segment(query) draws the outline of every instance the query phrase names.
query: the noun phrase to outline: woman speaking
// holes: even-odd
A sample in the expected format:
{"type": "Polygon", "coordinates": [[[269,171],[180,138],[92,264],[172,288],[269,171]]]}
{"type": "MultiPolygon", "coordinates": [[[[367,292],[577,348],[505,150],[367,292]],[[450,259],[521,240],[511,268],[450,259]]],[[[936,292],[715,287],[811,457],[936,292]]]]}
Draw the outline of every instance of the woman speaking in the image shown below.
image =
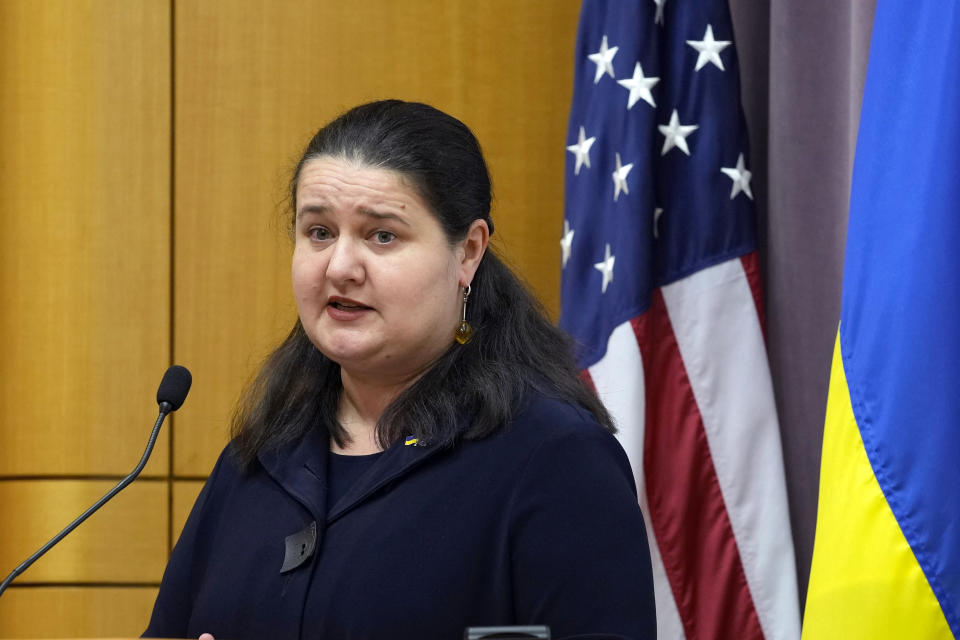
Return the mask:
{"type": "Polygon", "coordinates": [[[649,552],[630,467],[605,408],[578,377],[568,337],[552,325],[534,298],[489,248],[491,183],[478,143],[464,123],[427,105],[390,100],[355,107],[320,130],[307,146],[291,180],[292,281],[299,319],[287,338],[266,361],[237,408],[228,444],[195,504],[166,569],[146,636],[239,638],[408,639],[460,638],[466,626],[548,624],[555,638],[655,638],[656,629],[649,552]]]}

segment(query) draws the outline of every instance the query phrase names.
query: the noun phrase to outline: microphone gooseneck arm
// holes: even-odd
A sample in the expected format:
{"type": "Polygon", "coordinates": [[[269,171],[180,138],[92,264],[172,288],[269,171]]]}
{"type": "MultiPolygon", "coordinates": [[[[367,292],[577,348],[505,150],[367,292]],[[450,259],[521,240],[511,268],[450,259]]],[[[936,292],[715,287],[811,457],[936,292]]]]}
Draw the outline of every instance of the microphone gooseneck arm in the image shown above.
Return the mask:
{"type": "Polygon", "coordinates": [[[61,540],[118,493],[136,479],[148,461],[156,442],[162,424],[165,418],[174,408],[170,403],[164,401],[159,404],[160,412],[152,431],[145,450],[139,462],[132,472],[125,477],[105,495],[56,535],[37,551],[13,570],[0,584],[0,596],[4,592],[10,583],[61,540]]]}

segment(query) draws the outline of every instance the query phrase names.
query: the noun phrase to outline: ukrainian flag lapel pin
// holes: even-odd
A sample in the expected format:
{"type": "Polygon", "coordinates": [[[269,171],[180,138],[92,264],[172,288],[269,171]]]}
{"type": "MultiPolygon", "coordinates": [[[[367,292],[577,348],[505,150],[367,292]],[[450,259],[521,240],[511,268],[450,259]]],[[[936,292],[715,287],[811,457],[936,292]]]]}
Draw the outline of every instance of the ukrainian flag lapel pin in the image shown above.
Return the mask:
{"type": "Polygon", "coordinates": [[[418,444],[418,438],[412,435],[406,437],[405,442],[405,446],[417,446],[418,444]]]}

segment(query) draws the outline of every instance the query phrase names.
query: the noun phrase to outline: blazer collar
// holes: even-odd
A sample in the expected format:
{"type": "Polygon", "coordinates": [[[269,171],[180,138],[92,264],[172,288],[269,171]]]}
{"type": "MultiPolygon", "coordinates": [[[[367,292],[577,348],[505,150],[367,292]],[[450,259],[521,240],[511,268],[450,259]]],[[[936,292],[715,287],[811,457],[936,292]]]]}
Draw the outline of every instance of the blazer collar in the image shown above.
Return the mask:
{"type": "Polygon", "coordinates": [[[324,428],[316,428],[307,432],[299,439],[273,450],[262,452],[257,456],[268,475],[293,497],[306,507],[317,520],[329,524],[366,500],[384,486],[410,473],[422,463],[442,451],[441,447],[425,444],[409,445],[402,439],[384,451],[374,464],[327,513],[327,464],[329,445],[329,436],[324,428]]]}

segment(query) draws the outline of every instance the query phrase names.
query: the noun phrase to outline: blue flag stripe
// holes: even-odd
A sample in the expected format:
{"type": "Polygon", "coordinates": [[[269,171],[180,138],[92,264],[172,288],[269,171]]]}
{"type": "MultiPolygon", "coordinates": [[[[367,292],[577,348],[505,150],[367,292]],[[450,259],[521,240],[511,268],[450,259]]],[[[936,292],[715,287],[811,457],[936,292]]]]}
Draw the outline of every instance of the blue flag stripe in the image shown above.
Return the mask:
{"type": "Polygon", "coordinates": [[[861,120],[852,191],[841,325],[841,344],[853,408],[871,464],[893,512],[938,599],[953,633],[960,637],[960,349],[960,90],[956,62],[960,39],[960,9],[957,4],[928,1],[906,3],[878,1],[861,120]]]}

